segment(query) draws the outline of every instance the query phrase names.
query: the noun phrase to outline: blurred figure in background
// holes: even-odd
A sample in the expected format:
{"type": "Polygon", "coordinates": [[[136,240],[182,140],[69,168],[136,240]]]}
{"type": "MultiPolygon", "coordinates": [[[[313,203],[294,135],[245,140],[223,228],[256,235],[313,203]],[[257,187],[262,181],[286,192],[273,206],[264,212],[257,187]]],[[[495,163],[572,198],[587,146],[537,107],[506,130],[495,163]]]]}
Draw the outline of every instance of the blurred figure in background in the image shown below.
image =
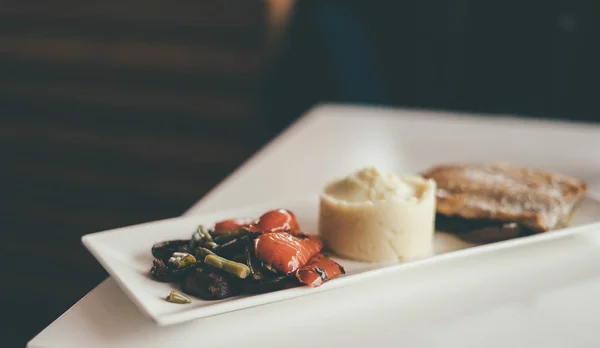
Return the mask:
{"type": "Polygon", "coordinates": [[[599,51],[597,41],[600,33],[598,21],[599,5],[593,0],[557,1],[520,1],[484,2],[461,0],[435,1],[431,0],[388,2],[306,0],[295,2],[279,53],[269,66],[265,89],[265,111],[275,123],[285,116],[287,121],[298,116],[317,102],[328,101],[393,105],[398,106],[494,113],[508,113],[526,116],[594,121],[600,120],[599,106],[594,99],[597,91],[599,51]]]}

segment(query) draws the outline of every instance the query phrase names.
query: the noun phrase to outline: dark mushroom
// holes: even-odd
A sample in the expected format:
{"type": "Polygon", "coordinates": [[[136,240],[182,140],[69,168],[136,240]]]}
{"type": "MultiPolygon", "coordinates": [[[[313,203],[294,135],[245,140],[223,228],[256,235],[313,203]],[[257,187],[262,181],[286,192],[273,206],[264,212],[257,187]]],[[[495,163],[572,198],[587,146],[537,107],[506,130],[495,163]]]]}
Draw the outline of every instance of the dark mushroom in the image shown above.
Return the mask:
{"type": "Polygon", "coordinates": [[[230,235],[225,235],[217,236],[214,238],[214,242],[221,245],[225,244],[240,237],[240,236],[233,234],[228,234],[230,235]]]}
{"type": "Polygon", "coordinates": [[[150,274],[154,280],[164,282],[170,282],[175,280],[176,278],[171,269],[168,268],[162,260],[157,258],[158,259],[154,259],[152,269],[151,267],[150,274]]]}
{"type": "Polygon", "coordinates": [[[216,253],[221,256],[229,259],[233,259],[237,255],[244,254],[245,249],[249,242],[249,236],[243,236],[238,238],[231,240],[215,249],[216,253]]]}
{"type": "Polygon", "coordinates": [[[245,292],[252,294],[257,294],[270,292],[298,286],[299,284],[295,278],[284,275],[266,279],[256,280],[250,277],[247,278],[243,283],[243,288],[245,292]]]}
{"type": "Polygon", "coordinates": [[[214,241],[220,244],[224,244],[230,241],[241,237],[249,234],[249,233],[248,229],[244,228],[239,228],[232,231],[213,231],[212,234],[214,238],[214,241]]]}
{"type": "Polygon", "coordinates": [[[190,248],[190,240],[171,240],[155,244],[152,248],[152,255],[156,258],[161,259],[165,263],[167,263],[168,259],[172,256],[174,252],[185,252],[190,253],[194,252],[190,248]]]}
{"type": "Polygon", "coordinates": [[[182,267],[174,268],[171,271],[176,280],[180,280],[182,279],[193,272],[196,267],[197,263],[195,264],[189,264],[182,267]]]}
{"type": "Polygon", "coordinates": [[[181,279],[191,272],[196,266],[196,264],[186,264],[180,267],[175,265],[165,264],[162,260],[157,258],[153,260],[153,265],[150,271],[152,278],[158,281],[165,282],[172,282],[181,279]]]}
{"type": "Polygon", "coordinates": [[[204,300],[218,300],[237,295],[240,293],[239,284],[239,280],[232,276],[224,272],[209,266],[197,266],[192,273],[186,276],[182,282],[182,290],[186,293],[197,297],[204,300]]]}
{"type": "Polygon", "coordinates": [[[274,274],[281,273],[271,265],[263,262],[261,262],[261,268],[266,271],[267,271],[272,274],[274,274]]]}

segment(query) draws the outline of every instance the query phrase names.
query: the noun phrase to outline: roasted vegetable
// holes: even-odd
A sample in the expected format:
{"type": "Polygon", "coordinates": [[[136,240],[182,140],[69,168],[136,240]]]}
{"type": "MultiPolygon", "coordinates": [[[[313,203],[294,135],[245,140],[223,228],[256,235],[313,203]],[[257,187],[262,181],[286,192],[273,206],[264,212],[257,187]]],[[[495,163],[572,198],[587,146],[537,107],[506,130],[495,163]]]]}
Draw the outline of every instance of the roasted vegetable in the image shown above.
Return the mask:
{"type": "Polygon", "coordinates": [[[206,228],[205,226],[201,225],[200,224],[196,232],[201,236],[202,236],[205,242],[205,243],[214,242],[214,241],[210,233],[206,228]]]}
{"type": "Polygon", "coordinates": [[[194,250],[203,245],[206,240],[205,236],[196,230],[192,235],[192,237],[189,243],[191,249],[194,250]]]}
{"type": "Polygon", "coordinates": [[[170,282],[176,280],[176,277],[173,273],[165,264],[161,259],[157,258],[153,260],[153,265],[150,271],[151,276],[157,281],[166,282],[170,282]]]}
{"type": "Polygon", "coordinates": [[[235,276],[241,279],[245,278],[250,274],[250,270],[248,266],[244,264],[238,262],[232,261],[217,255],[207,255],[204,260],[204,263],[212,266],[235,276]]]}
{"type": "Polygon", "coordinates": [[[323,283],[345,273],[345,270],[336,262],[328,258],[323,253],[317,253],[302,267],[296,272],[296,278],[302,283],[314,287],[320,286],[323,283]]]}
{"type": "Polygon", "coordinates": [[[152,255],[156,258],[161,259],[165,263],[167,263],[168,259],[172,256],[174,252],[185,252],[189,253],[193,251],[190,248],[190,240],[172,240],[155,244],[152,248],[152,255]]]}
{"type": "Polygon", "coordinates": [[[253,253],[252,248],[254,248],[250,245],[247,245],[244,251],[244,256],[246,264],[249,268],[252,279],[257,280],[262,280],[264,277],[262,273],[259,269],[259,265],[255,257],[253,257],[253,253]]]}
{"type": "MultiPolygon", "coordinates": [[[[184,293],[206,300],[216,300],[238,295],[243,291],[249,293],[262,293],[297,286],[303,283],[316,286],[342,273],[344,269],[336,263],[319,253],[323,247],[322,241],[317,237],[301,233],[295,214],[282,208],[264,213],[258,220],[238,219],[224,220],[216,224],[212,230],[200,224],[188,240],[171,240],[156,244],[152,248],[152,253],[155,258],[150,273],[153,279],[164,282],[179,282],[184,293]]],[[[174,290],[166,297],[167,301],[175,303],[191,303],[190,298],[174,290]]]]}
{"type": "Polygon", "coordinates": [[[206,256],[209,255],[216,255],[214,252],[204,247],[197,247],[195,255],[197,260],[201,260],[203,261],[206,256]]]}
{"type": "Polygon", "coordinates": [[[185,267],[181,268],[176,268],[171,271],[176,280],[180,280],[181,279],[193,271],[197,264],[198,263],[194,264],[191,264],[185,267]]]}
{"type": "Polygon", "coordinates": [[[214,231],[211,233],[215,240],[215,241],[219,238],[232,238],[230,239],[241,237],[251,232],[245,227],[241,227],[237,229],[232,231],[214,231]]]}
{"type": "Polygon", "coordinates": [[[215,249],[216,253],[221,256],[229,259],[233,259],[237,255],[243,255],[245,248],[250,242],[250,236],[246,235],[235,239],[228,242],[222,245],[215,249]]]}
{"type": "Polygon", "coordinates": [[[254,294],[263,293],[280,290],[287,288],[294,287],[298,285],[297,280],[292,277],[286,276],[285,275],[272,278],[257,280],[252,279],[248,278],[243,284],[243,288],[245,292],[254,294]]]}
{"type": "Polygon", "coordinates": [[[216,243],[222,245],[237,239],[243,235],[241,234],[234,233],[230,233],[228,234],[218,235],[214,237],[215,244],[216,243]]]}
{"type": "Polygon", "coordinates": [[[323,245],[322,241],[318,237],[312,236],[305,238],[299,238],[291,234],[284,232],[274,232],[260,235],[255,241],[255,253],[257,258],[265,263],[270,265],[279,271],[285,274],[290,274],[306,264],[311,257],[322,249],[323,245]]]}
{"type": "Polygon", "coordinates": [[[251,225],[250,231],[255,232],[272,232],[287,231],[293,233],[299,232],[299,225],[295,216],[291,211],[283,209],[278,209],[267,212],[260,217],[256,224],[251,225]]]}
{"type": "Polygon", "coordinates": [[[197,266],[194,271],[194,272],[185,277],[182,283],[182,290],[186,293],[197,297],[204,300],[216,300],[238,295],[240,292],[240,287],[239,280],[232,276],[224,272],[209,266],[197,266]]]}
{"type": "Polygon", "coordinates": [[[265,270],[271,273],[276,274],[281,273],[271,265],[263,262],[261,262],[261,267],[265,270]]]}
{"type": "Polygon", "coordinates": [[[184,268],[188,266],[192,265],[196,263],[196,258],[192,255],[186,252],[176,252],[172,254],[172,255],[168,260],[168,264],[170,267],[177,268],[184,268]]]}
{"type": "Polygon", "coordinates": [[[225,234],[237,231],[242,227],[248,226],[253,223],[253,220],[247,219],[230,219],[224,220],[219,222],[215,224],[213,234],[218,235],[225,233],[225,234]]]}
{"type": "Polygon", "coordinates": [[[163,282],[171,282],[176,281],[183,278],[187,274],[195,267],[196,263],[189,263],[182,266],[175,265],[174,263],[171,267],[168,263],[166,264],[160,259],[154,259],[152,269],[151,267],[150,274],[153,279],[163,282]]]}
{"type": "Polygon", "coordinates": [[[206,242],[204,245],[204,247],[209,249],[210,250],[214,250],[218,248],[219,246],[218,244],[213,241],[211,242],[206,242]]]}
{"type": "Polygon", "coordinates": [[[240,254],[232,257],[231,260],[239,263],[246,264],[246,258],[244,254],[240,254]]]}
{"type": "Polygon", "coordinates": [[[169,302],[181,304],[186,304],[191,303],[191,299],[182,293],[175,290],[171,290],[170,294],[165,299],[169,302]]]}

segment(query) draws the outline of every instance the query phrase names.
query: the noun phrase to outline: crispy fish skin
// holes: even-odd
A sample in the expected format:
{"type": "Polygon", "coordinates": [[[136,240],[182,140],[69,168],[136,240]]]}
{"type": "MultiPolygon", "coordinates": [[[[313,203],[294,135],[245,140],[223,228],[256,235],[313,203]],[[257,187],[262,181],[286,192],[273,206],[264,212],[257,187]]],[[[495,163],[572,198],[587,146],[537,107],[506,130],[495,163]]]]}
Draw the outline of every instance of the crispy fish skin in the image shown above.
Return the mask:
{"type": "Polygon", "coordinates": [[[538,232],[542,232],[566,226],[576,204],[586,192],[586,184],[581,180],[559,173],[516,166],[504,163],[464,164],[460,163],[435,166],[422,174],[426,178],[435,180],[437,184],[437,212],[447,216],[458,216],[468,219],[486,219],[519,223],[538,232]]]}

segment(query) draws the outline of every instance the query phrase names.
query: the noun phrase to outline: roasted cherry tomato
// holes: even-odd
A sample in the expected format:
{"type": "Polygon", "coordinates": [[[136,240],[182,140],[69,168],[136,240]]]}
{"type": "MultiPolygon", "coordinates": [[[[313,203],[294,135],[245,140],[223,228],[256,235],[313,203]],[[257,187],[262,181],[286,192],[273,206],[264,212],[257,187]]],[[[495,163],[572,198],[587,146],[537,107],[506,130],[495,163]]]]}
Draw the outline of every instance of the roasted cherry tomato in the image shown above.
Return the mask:
{"type": "Polygon", "coordinates": [[[317,236],[308,236],[300,237],[284,232],[275,232],[273,233],[264,233],[254,240],[255,254],[258,259],[272,266],[279,271],[285,274],[289,274],[294,272],[306,264],[311,257],[323,248],[323,243],[317,236]]]}
{"type": "Polygon", "coordinates": [[[252,226],[252,231],[263,232],[273,232],[280,231],[299,232],[299,226],[297,220],[295,216],[291,211],[283,209],[279,209],[270,211],[262,215],[259,219],[257,223],[252,226]]]}
{"type": "Polygon", "coordinates": [[[216,223],[214,227],[214,230],[220,232],[231,232],[236,231],[236,230],[241,227],[248,226],[254,221],[247,219],[227,219],[229,220],[224,220],[216,223]]]}

